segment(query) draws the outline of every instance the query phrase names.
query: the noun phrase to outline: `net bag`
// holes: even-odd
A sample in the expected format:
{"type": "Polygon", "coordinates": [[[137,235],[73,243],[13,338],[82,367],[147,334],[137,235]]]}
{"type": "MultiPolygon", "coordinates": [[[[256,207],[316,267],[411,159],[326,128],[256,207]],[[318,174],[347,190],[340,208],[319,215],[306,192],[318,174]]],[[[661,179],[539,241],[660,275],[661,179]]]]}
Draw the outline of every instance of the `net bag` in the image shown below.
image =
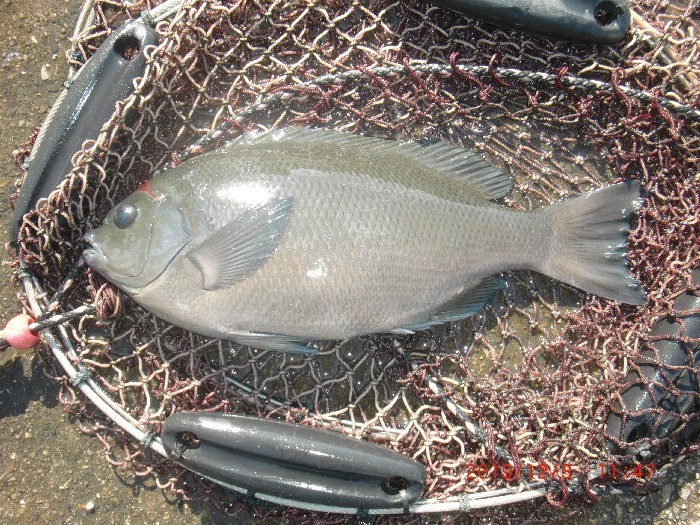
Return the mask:
{"type": "MultiPolygon", "coordinates": [[[[85,142],[64,182],[21,224],[14,281],[21,304],[50,324],[50,315],[59,316],[42,334],[49,348],[43,352],[61,388],[60,401],[77,417],[81,429],[103,441],[110,462],[139,476],[153,476],[160,486],[187,498],[207,498],[230,512],[261,499],[283,504],[282,508],[257,505],[259,513],[283,513],[303,523],[336,522],[331,509],[275,499],[274,495],[235,495],[187,472],[165,457],[158,436],[166,416],[177,411],[220,411],[276,419],[327,429],[392,448],[423,463],[428,474],[424,494],[407,509],[412,514],[456,512],[443,521],[459,520],[459,510],[496,519],[503,504],[530,501],[525,507],[508,505],[508,515],[546,517],[562,506],[574,511],[615,484],[649,491],[672,459],[697,451],[697,333],[685,327],[698,313],[700,246],[700,108],[697,7],[678,1],[632,1],[632,33],[618,46],[587,46],[547,40],[474,21],[421,1],[370,1],[197,0],[184,2],[169,19],[143,15],[154,24],[160,43],[149,51],[148,66],[133,95],[121,103],[97,140],[85,142]],[[515,186],[502,203],[519,210],[532,210],[616,181],[640,179],[645,197],[627,243],[629,269],[648,292],[648,303],[640,308],[607,301],[531,272],[508,272],[506,289],[475,317],[409,335],[369,335],[347,341],[312,343],[318,353],[308,356],[266,352],[192,334],[152,316],[98,274],[78,263],[86,230],[98,226],[109,210],[154,174],[221,145],[248,131],[301,125],[400,140],[438,140],[475,149],[511,176],[515,186]],[[655,344],[660,338],[679,344],[685,357],[681,364],[669,364],[655,344]],[[638,409],[628,406],[631,387],[655,401],[638,409]],[[661,321],[677,328],[660,334],[661,321]]],[[[78,70],[112,29],[154,7],[154,2],[98,1],[85,7],[68,64],[78,70]]],[[[21,167],[31,151],[31,140],[16,152],[21,167]]]]}

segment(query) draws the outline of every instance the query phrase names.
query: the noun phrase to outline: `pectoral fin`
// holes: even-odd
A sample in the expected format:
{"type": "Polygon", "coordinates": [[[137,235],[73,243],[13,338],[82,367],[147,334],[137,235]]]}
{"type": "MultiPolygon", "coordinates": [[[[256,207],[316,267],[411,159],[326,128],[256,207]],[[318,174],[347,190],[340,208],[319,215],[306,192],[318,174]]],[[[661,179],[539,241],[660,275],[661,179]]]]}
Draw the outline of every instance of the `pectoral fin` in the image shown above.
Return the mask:
{"type": "Polygon", "coordinates": [[[261,267],[277,248],[291,216],[293,204],[293,198],[276,198],[266,204],[244,212],[218,230],[214,234],[187,255],[202,274],[202,287],[206,290],[216,290],[232,285],[244,279],[261,267]]]}

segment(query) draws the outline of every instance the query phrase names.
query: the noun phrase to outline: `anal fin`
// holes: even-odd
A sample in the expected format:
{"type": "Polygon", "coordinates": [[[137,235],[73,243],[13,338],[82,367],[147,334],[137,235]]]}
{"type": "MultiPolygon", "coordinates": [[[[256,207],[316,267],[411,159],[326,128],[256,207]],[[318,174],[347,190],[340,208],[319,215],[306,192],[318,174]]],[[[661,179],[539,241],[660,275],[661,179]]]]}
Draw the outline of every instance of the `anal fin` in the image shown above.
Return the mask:
{"type": "Polygon", "coordinates": [[[496,293],[504,287],[504,279],[500,276],[493,276],[483,280],[476,286],[454,297],[439,307],[426,322],[404,328],[404,330],[416,331],[425,329],[448,322],[456,321],[470,317],[476,314],[487,304],[492,300],[496,293]]]}
{"type": "Polygon", "coordinates": [[[308,341],[298,337],[275,334],[252,332],[236,332],[231,334],[230,339],[239,344],[263,350],[267,350],[279,352],[298,353],[312,354],[318,351],[305,345],[308,341]]]}

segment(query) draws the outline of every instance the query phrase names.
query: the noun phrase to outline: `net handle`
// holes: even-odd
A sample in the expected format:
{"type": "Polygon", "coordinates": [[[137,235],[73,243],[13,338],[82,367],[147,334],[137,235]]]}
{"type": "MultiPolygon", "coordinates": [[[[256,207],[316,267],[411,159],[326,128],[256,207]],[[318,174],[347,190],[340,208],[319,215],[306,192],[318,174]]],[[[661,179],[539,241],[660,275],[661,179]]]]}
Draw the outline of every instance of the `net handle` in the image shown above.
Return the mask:
{"type": "MultiPolygon", "coordinates": [[[[166,1],[150,10],[142,11],[140,16],[148,25],[155,26],[155,24],[172,16],[180,9],[180,6],[187,0],[166,0],[166,1]]],[[[71,47],[73,52],[77,50],[76,45],[80,35],[87,29],[94,24],[95,20],[94,12],[93,8],[97,0],[86,0],[83,4],[74,29],[71,39],[72,43],[71,47]]],[[[67,82],[75,75],[77,71],[72,65],[68,67],[67,82]]],[[[127,7],[133,3],[128,1],[124,3],[127,7]]]]}

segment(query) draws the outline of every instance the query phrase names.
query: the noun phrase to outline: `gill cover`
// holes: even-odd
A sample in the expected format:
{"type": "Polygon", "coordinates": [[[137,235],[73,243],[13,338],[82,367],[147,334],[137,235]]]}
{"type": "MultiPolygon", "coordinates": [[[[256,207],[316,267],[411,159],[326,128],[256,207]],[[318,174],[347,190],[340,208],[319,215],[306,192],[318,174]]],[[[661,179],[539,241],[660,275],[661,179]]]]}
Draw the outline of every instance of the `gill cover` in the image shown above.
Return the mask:
{"type": "Polygon", "coordinates": [[[152,283],[168,266],[176,255],[188,241],[188,222],[183,212],[173,200],[164,197],[155,199],[147,192],[136,192],[114,207],[109,213],[100,227],[89,231],[85,237],[92,247],[84,251],[83,256],[87,264],[129,293],[133,294],[152,283]]]}

